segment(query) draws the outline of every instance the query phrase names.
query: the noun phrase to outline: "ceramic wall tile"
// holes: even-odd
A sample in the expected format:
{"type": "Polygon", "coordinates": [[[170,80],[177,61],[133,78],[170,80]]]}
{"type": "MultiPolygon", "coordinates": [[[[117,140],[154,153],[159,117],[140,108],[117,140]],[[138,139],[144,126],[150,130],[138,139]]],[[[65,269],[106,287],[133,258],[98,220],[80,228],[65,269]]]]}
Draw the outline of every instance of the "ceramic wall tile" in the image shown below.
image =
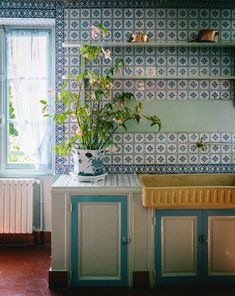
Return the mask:
{"type": "MultiPolygon", "coordinates": [[[[230,17],[225,17],[221,10],[199,9],[171,9],[155,8],[151,9],[147,8],[132,8],[130,4],[128,8],[122,8],[106,9],[100,8],[92,9],[88,8],[76,9],[72,9],[70,14],[66,14],[65,20],[68,24],[68,28],[72,31],[68,36],[72,41],[80,37],[80,41],[84,41],[89,40],[90,36],[89,27],[90,29],[91,22],[95,23],[98,19],[106,23],[113,41],[126,41],[128,36],[136,30],[143,32],[149,32],[153,40],[181,40],[188,41],[197,35],[199,29],[210,27],[211,22],[213,22],[213,28],[226,29],[227,34],[221,34],[220,39],[225,40],[232,39],[230,32],[233,31],[233,23],[230,17]],[[81,28],[79,33],[75,34],[75,27],[81,28]],[[78,14],[80,18],[75,19],[78,14]]],[[[150,75],[168,76],[173,78],[176,75],[195,76],[211,76],[232,75],[232,66],[234,62],[230,50],[215,48],[192,49],[182,48],[177,49],[173,48],[166,49],[162,48],[154,49],[137,48],[131,49],[123,49],[127,67],[125,71],[125,75],[130,76],[134,75],[141,76],[150,75]],[[127,50],[131,50],[128,55],[127,50]]],[[[224,83],[230,86],[230,81],[225,79],[223,82],[219,80],[214,80],[212,85],[209,80],[207,83],[200,83],[200,88],[196,88],[197,84],[190,81],[190,87],[180,92],[182,86],[175,80],[175,84],[180,85],[173,90],[165,88],[161,91],[149,92],[146,88],[143,90],[137,90],[135,93],[139,100],[216,100],[221,99],[225,100],[232,99],[232,88],[230,87],[225,91],[220,88],[214,89],[216,86],[224,83]]],[[[121,57],[123,53],[118,52],[114,48],[114,56],[121,57]]],[[[186,86],[189,81],[185,81],[186,86]]]]}
{"type": "MultiPolygon", "coordinates": [[[[57,91],[62,84],[62,75],[75,74],[79,73],[78,48],[62,49],[62,42],[73,42],[90,41],[90,26],[102,21],[110,32],[107,40],[126,41],[134,31],[147,32],[151,39],[161,41],[172,40],[189,41],[195,39],[199,30],[203,28],[211,27],[219,30],[220,34],[219,38],[224,41],[235,40],[235,9],[195,9],[177,8],[173,9],[157,8],[156,1],[149,0],[145,1],[143,9],[143,1],[121,1],[114,4],[107,0],[99,0],[95,8],[92,1],[74,1],[70,7],[63,8],[62,3],[58,4],[53,1],[20,1],[6,0],[0,2],[0,17],[11,18],[42,18],[55,19],[56,27],[56,85],[57,91]]],[[[125,57],[127,79],[115,81],[114,93],[123,89],[134,92],[139,100],[231,100],[233,96],[233,83],[227,79],[213,79],[207,80],[206,76],[233,75],[234,58],[230,49],[210,48],[145,48],[113,48],[113,57],[125,57]],[[175,79],[174,75],[190,75],[192,79],[175,79]],[[164,77],[164,79],[151,79],[155,74],[164,77]],[[134,80],[127,76],[139,75],[140,79],[134,80]],[[149,75],[149,79],[141,79],[142,75],[149,75]]],[[[214,131],[208,134],[202,131],[182,133],[169,132],[151,133],[117,133],[114,137],[119,151],[110,151],[106,153],[104,160],[106,171],[112,173],[131,173],[138,172],[153,173],[234,172],[235,133],[214,131]],[[198,148],[196,144],[201,138],[206,144],[205,151],[198,148]]],[[[56,125],[56,144],[60,143],[76,129],[75,121],[71,120],[63,127],[56,125]]],[[[73,169],[73,162],[72,158],[56,155],[56,173],[67,173],[73,169]]],[[[63,111],[63,106],[58,103],[56,108],[57,113],[63,111]]],[[[68,86],[73,90],[77,87],[74,82],[68,86]]],[[[103,71],[107,69],[108,63],[104,60],[103,71]]]]}
{"type": "MultiPolygon", "coordinates": [[[[158,165],[164,165],[164,167],[171,171],[173,169],[172,165],[174,165],[175,172],[179,172],[180,165],[186,165],[188,169],[184,172],[190,172],[194,166],[200,167],[203,165],[207,167],[212,164],[221,166],[225,169],[230,170],[231,168],[235,146],[232,140],[231,133],[220,133],[216,132],[212,133],[134,133],[130,138],[130,134],[123,134],[123,139],[128,138],[129,143],[124,145],[123,153],[117,152],[111,153],[110,157],[112,156],[115,161],[114,164],[120,164],[124,165],[126,170],[131,171],[135,168],[135,170],[148,171],[150,165],[156,165],[155,170],[159,169],[158,165]],[[201,138],[205,143],[205,149],[198,148],[196,144],[201,138]],[[227,168],[221,165],[229,165],[227,168]],[[129,168],[125,166],[130,166],[129,168]]],[[[115,171],[115,169],[110,162],[107,170],[115,171]]]]}

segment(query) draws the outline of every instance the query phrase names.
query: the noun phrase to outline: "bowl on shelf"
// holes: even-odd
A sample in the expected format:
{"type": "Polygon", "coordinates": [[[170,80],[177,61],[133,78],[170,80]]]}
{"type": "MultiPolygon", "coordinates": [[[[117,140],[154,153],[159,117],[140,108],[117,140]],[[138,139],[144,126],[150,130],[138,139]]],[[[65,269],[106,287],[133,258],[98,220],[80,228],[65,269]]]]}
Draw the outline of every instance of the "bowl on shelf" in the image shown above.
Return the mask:
{"type": "Polygon", "coordinates": [[[149,38],[147,34],[141,33],[133,33],[130,37],[128,41],[131,42],[145,42],[143,43],[149,42],[149,38]]]}

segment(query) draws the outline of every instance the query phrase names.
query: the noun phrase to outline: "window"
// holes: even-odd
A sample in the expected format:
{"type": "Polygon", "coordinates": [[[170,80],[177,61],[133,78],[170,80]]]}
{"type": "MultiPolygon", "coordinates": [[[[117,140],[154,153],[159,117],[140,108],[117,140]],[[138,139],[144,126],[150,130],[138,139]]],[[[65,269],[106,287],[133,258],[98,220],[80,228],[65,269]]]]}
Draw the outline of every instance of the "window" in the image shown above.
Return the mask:
{"type": "Polygon", "coordinates": [[[46,118],[42,116],[42,106],[39,100],[48,100],[53,99],[53,95],[50,89],[53,89],[52,40],[52,32],[48,29],[19,29],[5,28],[4,33],[0,35],[3,46],[0,48],[1,56],[1,63],[0,68],[3,71],[1,87],[1,108],[2,118],[1,122],[2,130],[1,137],[3,141],[1,146],[2,154],[2,167],[5,169],[31,169],[39,171],[43,171],[50,170],[52,166],[52,123],[50,118],[46,118]]]}

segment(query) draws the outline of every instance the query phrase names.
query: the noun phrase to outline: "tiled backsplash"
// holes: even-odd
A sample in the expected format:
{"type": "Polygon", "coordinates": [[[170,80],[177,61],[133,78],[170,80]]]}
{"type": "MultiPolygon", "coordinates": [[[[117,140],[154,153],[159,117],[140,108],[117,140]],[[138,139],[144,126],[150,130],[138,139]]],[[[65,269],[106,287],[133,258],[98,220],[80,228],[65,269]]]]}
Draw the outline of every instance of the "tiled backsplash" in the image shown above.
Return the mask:
{"type": "MultiPolygon", "coordinates": [[[[61,45],[63,41],[78,42],[90,40],[90,26],[101,22],[110,30],[109,41],[126,41],[131,33],[138,31],[147,33],[152,40],[165,41],[189,41],[195,39],[199,30],[205,28],[210,28],[218,30],[220,39],[226,41],[235,40],[235,9],[179,8],[174,9],[156,8],[156,1],[119,1],[113,8],[113,2],[104,0],[96,1],[75,1],[77,8],[68,8],[64,10],[63,1],[23,1],[5,0],[0,2],[0,17],[15,18],[56,18],[56,83],[58,89],[62,82],[61,78],[63,74],[77,73],[79,65],[78,52],[75,48],[63,50],[61,45]]],[[[232,101],[233,95],[233,82],[228,79],[207,79],[207,76],[234,75],[234,55],[231,49],[206,48],[202,49],[176,48],[134,48],[113,48],[113,55],[124,57],[128,67],[125,73],[127,80],[116,80],[114,93],[124,89],[134,92],[138,100],[147,101],[163,101],[177,100],[181,101],[216,100],[232,101]],[[175,79],[174,75],[189,76],[193,79],[175,79]],[[149,79],[141,79],[141,75],[149,75],[149,79]],[[150,78],[155,74],[160,75],[159,79],[150,78]],[[139,79],[131,79],[132,74],[137,75],[139,79]]],[[[115,138],[120,148],[118,152],[108,153],[104,159],[107,171],[112,173],[131,173],[135,172],[148,173],[224,172],[235,172],[234,160],[235,136],[231,131],[219,132],[213,129],[213,122],[210,129],[199,130],[174,132],[144,133],[132,133],[116,134],[115,138]],[[206,142],[206,151],[197,148],[196,142],[202,138],[206,142]]],[[[56,159],[56,173],[64,173],[73,170],[73,162],[71,158],[63,158],[57,154],[56,159]]],[[[64,127],[56,126],[56,138],[57,144],[74,131],[75,125],[70,122],[64,127]]],[[[58,112],[63,106],[57,105],[58,112]]],[[[106,65],[104,60],[104,72],[106,65]]]]}
{"type": "MultiPolygon", "coordinates": [[[[233,96],[233,82],[228,79],[206,79],[210,76],[220,76],[233,75],[234,55],[232,49],[214,48],[179,48],[129,47],[123,48],[117,47],[112,49],[114,57],[123,57],[127,65],[125,71],[119,75],[125,75],[126,79],[119,79],[115,81],[114,93],[123,89],[133,92],[138,100],[147,101],[156,101],[156,111],[157,109],[157,101],[174,100],[186,101],[207,100],[231,100],[233,96]],[[193,79],[174,79],[176,75],[189,76],[193,79]],[[144,75],[149,75],[149,79],[140,79],[144,75]],[[158,75],[158,79],[150,79],[153,75],[158,75]],[[133,79],[133,75],[138,76],[139,79],[133,79]]],[[[207,132],[207,126],[204,130],[185,132],[134,133],[119,133],[114,136],[119,147],[119,151],[106,154],[104,161],[108,172],[122,173],[145,172],[157,173],[170,172],[176,173],[185,172],[230,172],[234,170],[235,135],[230,132],[207,132]],[[195,143],[202,138],[206,144],[205,151],[198,148],[195,143]]],[[[83,8],[69,9],[65,10],[65,29],[64,34],[65,42],[79,42],[90,41],[90,26],[102,22],[108,29],[110,34],[106,40],[119,42],[127,41],[132,32],[143,32],[148,34],[151,40],[164,41],[192,41],[196,36],[200,29],[207,28],[218,29],[220,36],[220,40],[235,40],[233,15],[235,15],[235,10],[227,9],[201,9],[129,8],[83,8]]],[[[79,70],[78,50],[74,48],[65,50],[65,74],[76,74],[79,70]]],[[[73,159],[66,158],[64,164],[57,166],[58,171],[68,171],[72,170],[73,159]]],[[[75,128],[74,123],[69,123],[65,129],[65,136],[71,134],[75,128]]],[[[103,72],[109,65],[109,61],[102,61],[103,72]]],[[[94,69],[98,66],[94,64],[94,69]]]]}
{"type": "Polygon", "coordinates": [[[233,140],[235,140],[235,134],[227,133],[156,133],[158,134],[150,133],[137,133],[131,134],[125,133],[127,134],[117,134],[115,137],[119,150],[106,156],[105,161],[108,164],[127,164],[131,165],[138,164],[142,165],[145,164],[205,164],[209,163],[216,164],[222,163],[227,164],[233,162],[233,155],[235,151],[235,142],[233,145],[233,140]],[[202,139],[205,144],[205,148],[203,149],[197,148],[196,142],[202,139]]]}
{"type": "Polygon", "coordinates": [[[160,79],[132,80],[126,79],[125,81],[119,80],[115,80],[115,88],[114,93],[122,89],[133,92],[137,100],[156,100],[160,101],[165,100],[178,100],[182,101],[189,100],[193,101],[198,100],[220,100],[218,99],[227,100],[232,99],[233,92],[232,91],[232,82],[228,80],[211,80],[199,79],[201,80],[192,79],[188,80],[184,79],[160,79]]]}
{"type": "MultiPolygon", "coordinates": [[[[222,172],[230,172],[233,166],[231,166],[235,161],[235,133],[220,133],[216,132],[212,133],[164,133],[161,132],[157,133],[127,133],[121,134],[119,133],[115,135],[115,141],[117,145],[117,151],[107,152],[104,158],[104,162],[106,166],[106,170],[113,173],[154,172],[154,170],[162,172],[172,172],[176,173],[181,171],[183,165],[185,168],[184,172],[200,171],[202,169],[208,172],[208,168],[214,165],[217,172],[221,169],[222,172]],[[197,142],[202,139],[205,144],[205,149],[197,148],[197,142]]],[[[68,159],[65,165],[72,169],[73,165],[72,159],[68,159]]]]}
{"type": "Polygon", "coordinates": [[[65,23],[66,29],[65,40],[76,41],[90,41],[90,29],[91,25],[101,22],[110,30],[110,34],[107,40],[118,41],[126,41],[132,31],[145,31],[151,39],[160,41],[179,40],[185,40],[189,41],[195,38],[199,30],[205,28],[212,28],[220,31],[220,39],[225,40],[235,40],[235,34],[233,31],[233,21],[235,14],[235,10],[233,9],[177,9],[153,8],[79,8],[65,10],[65,23]]]}

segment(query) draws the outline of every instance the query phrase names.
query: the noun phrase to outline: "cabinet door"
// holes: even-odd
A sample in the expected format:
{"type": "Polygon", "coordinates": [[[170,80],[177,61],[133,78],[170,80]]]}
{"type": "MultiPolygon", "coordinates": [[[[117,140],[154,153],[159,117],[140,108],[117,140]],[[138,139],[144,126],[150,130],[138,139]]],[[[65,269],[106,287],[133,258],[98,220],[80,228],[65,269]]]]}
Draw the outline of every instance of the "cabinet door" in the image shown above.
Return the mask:
{"type": "Polygon", "coordinates": [[[207,242],[208,246],[206,249],[206,257],[205,268],[207,276],[207,280],[219,281],[235,281],[235,210],[208,210],[203,212],[203,218],[204,232],[207,236],[207,242]]]}
{"type": "Polygon", "coordinates": [[[195,282],[200,279],[202,266],[201,265],[202,247],[198,240],[201,236],[202,226],[201,211],[195,210],[156,210],[156,217],[155,240],[155,247],[156,285],[175,283],[195,282]]]}
{"type": "Polygon", "coordinates": [[[156,243],[155,248],[156,261],[155,264],[157,273],[156,284],[187,283],[200,281],[201,282],[235,282],[235,210],[228,209],[224,210],[157,210],[156,215],[157,221],[155,233],[155,239],[156,243]]]}
{"type": "Polygon", "coordinates": [[[72,286],[123,286],[127,285],[127,245],[128,241],[127,234],[127,196],[72,196],[72,227],[71,248],[72,286]]]}

